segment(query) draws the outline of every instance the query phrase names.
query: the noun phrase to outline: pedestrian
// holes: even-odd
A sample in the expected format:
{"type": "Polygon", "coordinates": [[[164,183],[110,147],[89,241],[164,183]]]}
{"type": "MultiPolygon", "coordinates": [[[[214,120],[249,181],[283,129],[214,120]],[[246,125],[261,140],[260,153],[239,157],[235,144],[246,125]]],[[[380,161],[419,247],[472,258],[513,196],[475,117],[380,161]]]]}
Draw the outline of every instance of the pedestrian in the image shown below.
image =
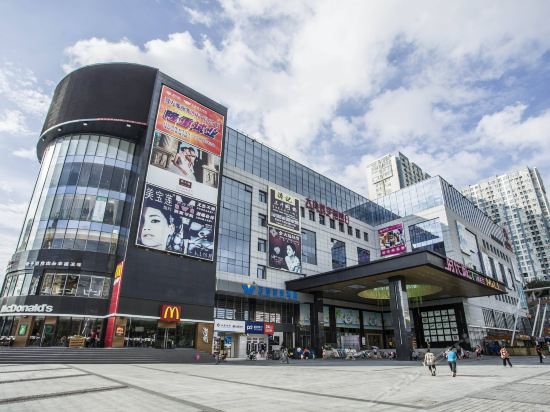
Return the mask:
{"type": "Polygon", "coordinates": [[[452,376],[456,378],[456,369],[457,357],[457,353],[455,349],[454,348],[450,348],[447,353],[447,360],[450,368],[452,372],[452,376]]]}
{"type": "Polygon", "coordinates": [[[505,346],[502,346],[500,350],[500,355],[503,361],[503,366],[506,367],[506,363],[508,363],[512,368],[512,365],[510,361],[510,356],[505,346]]]}
{"type": "Polygon", "coordinates": [[[424,357],[424,361],[423,362],[424,366],[428,366],[430,372],[432,376],[436,376],[436,368],[435,357],[433,353],[431,351],[429,347],[424,357]]]}
{"type": "Polygon", "coordinates": [[[281,363],[289,363],[289,353],[287,348],[285,346],[282,350],[281,359],[281,363]]]}
{"type": "Polygon", "coordinates": [[[481,358],[481,348],[478,344],[475,349],[476,357],[477,360],[480,360],[481,358]]]}
{"type": "Polygon", "coordinates": [[[543,356],[542,345],[539,343],[537,343],[536,348],[536,352],[539,357],[540,362],[542,365],[543,361],[544,355],[543,356]]]}

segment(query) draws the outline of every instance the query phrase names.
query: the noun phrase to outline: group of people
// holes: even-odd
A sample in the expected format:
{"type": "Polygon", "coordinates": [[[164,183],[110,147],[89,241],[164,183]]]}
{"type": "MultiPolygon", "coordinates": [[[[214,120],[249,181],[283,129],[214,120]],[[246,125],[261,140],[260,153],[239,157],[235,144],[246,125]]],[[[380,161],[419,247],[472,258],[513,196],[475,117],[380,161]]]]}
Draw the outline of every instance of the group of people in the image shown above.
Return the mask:
{"type": "MultiPolygon", "coordinates": [[[[459,357],[457,348],[452,347],[443,353],[446,359],[453,377],[456,377],[457,371],[457,360],[465,358],[463,349],[460,348],[462,355],[463,356],[459,357]]],[[[434,353],[428,348],[423,361],[424,366],[427,366],[432,376],[436,376],[436,367],[437,359],[434,353]]],[[[510,355],[505,346],[502,346],[499,353],[505,368],[508,364],[512,368],[512,364],[510,360],[510,355]]],[[[475,350],[477,360],[481,359],[481,349],[478,345],[475,350]]],[[[542,357],[541,362],[542,364],[542,357]]]]}

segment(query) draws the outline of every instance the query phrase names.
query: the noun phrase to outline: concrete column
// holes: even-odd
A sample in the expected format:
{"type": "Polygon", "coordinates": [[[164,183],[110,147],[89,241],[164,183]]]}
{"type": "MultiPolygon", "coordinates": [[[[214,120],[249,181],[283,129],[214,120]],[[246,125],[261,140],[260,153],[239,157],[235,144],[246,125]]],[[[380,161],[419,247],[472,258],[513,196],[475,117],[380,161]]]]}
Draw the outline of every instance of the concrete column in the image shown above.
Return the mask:
{"type": "Polygon", "coordinates": [[[408,298],[406,290],[406,283],[404,277],[401,276],[389,277],[389,289],[390,307],[392,316],[397,358],[400,360],[410,360],[411,348],[411,322],[408,303],[408,298]]]}
{"type": "Polygon", "coordinates": [[[314,293],[314,301],[312,305],[311,314],[311,331],[312,345],[315,350],[316,357],[322,356],[322,348],[325,343],[324,326],[323,303],[323,298],[321,293],[314,293]]]}

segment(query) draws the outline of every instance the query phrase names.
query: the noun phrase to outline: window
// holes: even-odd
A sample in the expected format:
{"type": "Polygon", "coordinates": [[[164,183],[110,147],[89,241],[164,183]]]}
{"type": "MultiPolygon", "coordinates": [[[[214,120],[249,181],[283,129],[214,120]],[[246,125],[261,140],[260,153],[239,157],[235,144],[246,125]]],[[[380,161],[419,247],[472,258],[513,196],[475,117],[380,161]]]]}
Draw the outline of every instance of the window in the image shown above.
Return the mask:
{"type": "Polygon", "coordinates": [[[258,239],[258,251],[262,252],[266,252],[266,243],[267,243],[265,239],[258,239]]]}
{"type": "Polygon", "coordinates": [[[49,273],[44,276],[40,294],[43,295],[50,295],[51,293],[51,287],[53,278],[53,274],[49,273]]]}
{"type": "Polygon", "coordinates": [[[331,229],[335,229],[335,221],[334,219],[330,219],[329,224],[330,222],[330,227],[331,229]]]}
{"type": "Polygon", "coordinates": [[[361,237],[361,233],[359,229],[355,229],[355,234],[356,238],[360,239],[361,237]]]}
{"type": "Polygon", "coordinates": [[[266,279],[267,277],[267,271],[266,266],[262,265],[258,265],[257,268],[257,278],[260,279],[266,279]]]}
{"type": "Polygon", "coordinates": [[[369,263],[370,261],[370,251],[359,247],[357,247],[358,263],[358,264],[362,264],[369,263]]]}
{"type": "Polygon", "coordinates": [[[344,233],[344,224],[341,222],[339,222],[339,228],[340,232],[344,233]]]}
{"type": "Polygon", "coordinates": [[[302,245],[302,261],[313,265],[317,265],[316,248],[316,233],[302,228],[302,235],[301,239],[302,245]]]}
{"type": "Polygon", "coordinates": [[[363,237],[364,241],[368,241],[367,242],[369,241],[369,237],[367,232],[363,232],[363,237]]]}
{"type": "Polygon", "coordinates": [[[305,218],[305,209],[304,207],[300,207],[301,217],[304,218],[305,218]]]}
{"type": "Polygon", "coordinates": [[[348,225],[347,227],[347,231],[348,235],[354,236],[353,235],[353,229],[352,227],[348,225]]]}
{"type": "Polygon", "coordinates": [[[332,257],[332,268],[335,269],[346,267],[346,260],[345,243],[341,241],[335,239],[331,239],[332,245],[331,251],[332,257]]]}
{"type": "Polygon", "coordinates": [[[262,227],[267,227],[267,216],[263,214],[259,213],[258,216],[258,225],[262,227]]]}
{"type": "Polygon", "coordinates": [[[438,218],[437,218],[409,226],[409,233],[413,251],[418,250],[429,250],[440,254],[445,255],[445,249],[442,234],[441,224],[438,218]]]}
{"type": "Polygon", "coordinates": [[[261,190],[260,189],[258,193],[259,195],[259,201],[262,203],[267,203],[267,192],[261,190]]]}
{"type": "Polygon", "coordinates": [[[319,216],[319,222],[321,225],[325,225],[325,216],[321,214],[319,216]]]}
{"type": "Polygon", "coordinates": [[[309,220],[314,221],[315,221],[315,212],[311,210],[309,210],[309,220]]]}

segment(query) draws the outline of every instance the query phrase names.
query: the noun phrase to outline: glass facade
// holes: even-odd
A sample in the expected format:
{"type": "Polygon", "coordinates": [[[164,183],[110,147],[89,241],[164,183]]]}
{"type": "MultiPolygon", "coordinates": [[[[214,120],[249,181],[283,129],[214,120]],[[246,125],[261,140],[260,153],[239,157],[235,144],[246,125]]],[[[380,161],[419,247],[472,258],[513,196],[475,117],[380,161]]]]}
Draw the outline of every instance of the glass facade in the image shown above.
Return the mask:
{"type": "Polygon", "coordinates": [[[304,263],[308,263],[313,265],[317,265],[316,237],[315,232],[303,229],[301,231],[302,237],[301,235],[302,249],[302,260],[304,263]]]}
{"type": "Polygon", "coordinates": [[[346,247],[344,242],[334,239],[332,241],[331,256],[332,254],[332,268],[335,269],[342,268],[346,267],[346,247]]]}
{"type": "Polygon", "coordinates": [[[230,128],[227,128],[225,142],[225,163],[243,170],[294,192],[315,200],[338,210],[346,210],[362,204],[371,202],[362,196],[327,178],[253,139],[230,128]]]}
{"type": "Polygon", "coordinates": [[[414,225],[409,226],[409,233],[413,252],[414,250],[429,250],[440,254],[445,255],[445,249],[440,221],[436,218],[428,221],[418,223],[414,225]]]}
{"type": "Polygon", "coordinates": [[[128,211],[133,200],[131,193],[136,172],[134,153],[136,145],[125,140],[113,137],[94,135],[69,135],[58,139],[47,147],[43,156],[41,169],[28,211],[18,245],[17,251],[39,249],[66,249],[108,253],[115,253],[119,238],[126,239],[128,228],[128,211]]]}
{"type": "Polygon", "coordinates": [[[219,228],[218,243],[217,270],[236,274],[249,276],[250,272],[250,257],[252,201],[252,189],[251,187],[226,177],[222,177],[222,181],[219,228]]]}

